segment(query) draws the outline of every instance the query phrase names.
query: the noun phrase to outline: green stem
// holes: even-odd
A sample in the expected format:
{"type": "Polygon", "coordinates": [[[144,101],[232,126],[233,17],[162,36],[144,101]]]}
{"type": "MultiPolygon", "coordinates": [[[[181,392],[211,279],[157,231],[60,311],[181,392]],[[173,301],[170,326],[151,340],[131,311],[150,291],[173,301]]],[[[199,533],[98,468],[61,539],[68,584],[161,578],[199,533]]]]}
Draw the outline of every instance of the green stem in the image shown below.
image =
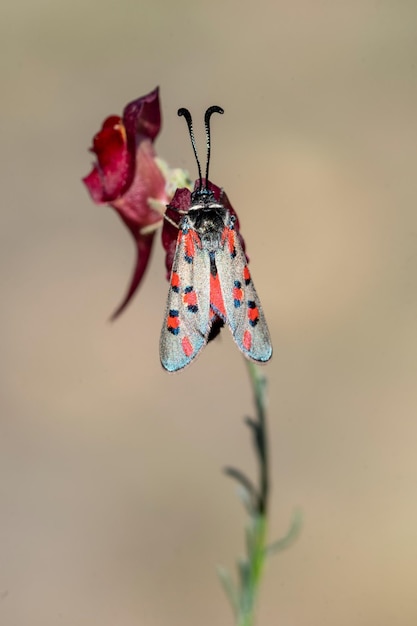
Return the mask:
{"type": "Polygon", "coordinates": [[[256,413],[256,420],[246,420],[252,431],[259,467],[259,487],[257,507],[252,511],[251,518],[247,530],[247,558],[240,568],[246,568],[246,575],[241,575],[240,597],[238,621],[238,626],[254,626],[255,611],[266,555],[267,517],[269,489],[269,482],[266,421],[266,381],[258,366],[247,360],[248,372],[252,388],[256,413]]]}
{"type": "Polygon", "coordinates": [[[257,455],[259,459],[260,481],[260,513],[267,514],[269,495],[269,469],[267,439],[266,410],[266,378],[260,371],[260,367],[247,359],[247,367],[252,387],[257,417],[257,422],[254,423],[255,445],[257,455]]]}
{"type": "Polygon", "coordinates": [[[256,419],[247,418],[246,423],[251,430],[254,446],[259,468],[259,481],[257,486],[240,470],[229,467],[225,470],[227,474],[238,482],[244,495],[243,500],[249,515],[249,521],[246,528],[246,555],[238,563],[239,580],[236,587],[226,569],[219,568],[219,576],[234,611],[237,626],[255,626],[255,612],[265,561],[268,555],[279,552],[292,544],[299,534],[301,526],[301,517],[299,513],[295,514],[289,530],[285,536],[267,547],[267,521],[270,488],[267,437],[266,412],[266,381],[260,370],[259,366],[246,360],[256,411],[256,419]]]}
{"type": "Polygon", "coordinates": [[[251,527],[247,531],[253,533],[253,543],[252,548],[248,550],[248,561],[246,562],[249,567],[248,576],[246,580],[246,584],[241,586],[241,602],[238,620],[238,626],[253,626],[255,618],[255,613],[258,594],[262,576],[266,553],[265,548],[267,524],[265,516],[260,516],[256,519],[252,520],[251,527]]]}

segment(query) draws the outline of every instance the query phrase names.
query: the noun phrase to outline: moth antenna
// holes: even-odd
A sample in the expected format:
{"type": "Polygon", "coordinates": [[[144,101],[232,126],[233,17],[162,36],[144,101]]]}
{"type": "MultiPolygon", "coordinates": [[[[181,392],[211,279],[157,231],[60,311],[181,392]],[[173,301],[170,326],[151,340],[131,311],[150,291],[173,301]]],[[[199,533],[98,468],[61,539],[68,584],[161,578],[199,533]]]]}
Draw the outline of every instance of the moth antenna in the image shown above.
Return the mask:
{"type": "Polygon", "coordinates": [[[199,180],[199,188],[201,191],[202,185],[202,178],[201,167],[197,151],[193,129],[192,116],[188,109],[184,108],[180,108],[177,112],[178,116],[184,116],[188,127],[189,134],[193,149],[198,168],[199,180]]]}
{"type": "Polygon", "coordinates": [[[223,115],[224,111],[221,107],[215,105],[210,107],[206,110],[204,120],[205,120],[206,140],[207,151],[206,172],[205,178],[206,180],[206,188],[207,188],[209,177],[209,169],[211,150],[210,124],[210,119],[213,113],[218,113],[223,115]]]}

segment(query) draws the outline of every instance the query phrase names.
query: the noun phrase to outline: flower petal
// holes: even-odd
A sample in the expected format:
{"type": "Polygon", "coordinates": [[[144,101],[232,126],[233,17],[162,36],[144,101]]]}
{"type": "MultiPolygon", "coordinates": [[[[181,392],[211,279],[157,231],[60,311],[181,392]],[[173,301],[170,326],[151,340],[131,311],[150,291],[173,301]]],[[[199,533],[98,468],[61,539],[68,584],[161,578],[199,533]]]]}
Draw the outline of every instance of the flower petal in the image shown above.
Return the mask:
{"type": "MultiPolygon", "coordinates": [[[[176,248],[179,228],[176,228],[172,223],[165,219],[164,222],[162,232],[162,244],[166,252],[165,262],[167,272],[166,277],[169,281],[176,248]]],[[[178,211],[188,211],[191,205],[191,191],[186,188],[178,188],[175,193],[171,201],[167,206],[166,213],[168,213],[168,217],[177,224],[179,224],[181,217],[178,211]]]]}
{"type": "Polygon", "coordinates": [[[96,154],[97,162],[90,174],[83,179],[94,201],[99,203],[111,201],[122,193],[130,175],[130,166],[131,158],[127,146],[126,130],[120,117],[112,115],[103,122],[102,129],[94,136],[91,151],[96,154]]]}
{"type": "Polygon", "coordinates": [[[156,163],[154,150],[150,140],[146,139],[139,144],[136,154],[135,165],[135,172],[131,185],[126,191],[124,195],[118,198],[111,203],[112,207],[115,208],[130,229],[141,228],[159,221],[163,218],[160,213],[150,206],[148,199],[160,200],[164,205],[168,200],[165,189],[165,180],[161,172],[156,163]]]}
{"type": "Polygon", "coordinates": [[[161,125],[161,118],[159,98],[159,87],[157,87],[147,95],[133,101],[126,106],[123,112],[123,120],[127,133],[128,137],[139,138],[140,141],[143,138],[148,138],[153,142],[160,131],[161,125]]]}
{"type": "Polygon", "coordinates": [[[136,263],[129,287],[123,300],[119,306],[112,315],[110,319],[113,321],[121,314],[131,300],[139,285],[145,273],[150,258],[155,232],[145,235],[138,235],[135,242],[136,244],[136,263]]]}
{"type": "Polygon", "coordinates": [[[159,89],[157,88],[148,94],[131,102],[125,107],[122,118],[112,115],[105,120],[100,131],[95,135],[91,151],[95,153],[97,161],[92,170],[83,180],[87,187],[93,200],[98,203],[110,202],[123,195],[130,186],[137,172],[136,161],[137,149],[144,140],[152,143],[160,131],[161,125],[161,117],[159,99],[159,89]]]}
{"type": "Polygon", "coordinates": [[[153,143],[161,128],[161,118],[158,87],[148,94],[131,102],[124,108],[123,117],[111,116],[105,120],[100,131],[95,135],[91,151],[95,153],[97,161],[92,170],[83,180],[93,200],[98,203],[107,203],[115,209],[131,233],[135,241],[137,260],[131,281],[124,299],[113,315],[114,320],[121,313],[130,301],[143,278],[150,256],[155,233],[163,218],[157,209],[168,202],[165,179],[158,165],[153,147],[153,143]]]}

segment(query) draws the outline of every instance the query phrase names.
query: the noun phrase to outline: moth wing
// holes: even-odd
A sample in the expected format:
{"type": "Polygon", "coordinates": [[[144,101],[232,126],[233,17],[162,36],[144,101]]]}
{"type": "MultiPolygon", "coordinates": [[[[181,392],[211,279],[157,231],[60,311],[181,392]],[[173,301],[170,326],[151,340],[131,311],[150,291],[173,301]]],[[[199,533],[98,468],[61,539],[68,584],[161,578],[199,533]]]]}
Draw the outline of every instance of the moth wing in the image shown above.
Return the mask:
{"type": "Polygon", "coordinates": [[[173,372],[184,368],[196,357],[207,342],[210,325],[210,301],[209,290],[210,262],[207,253],[201,249],[201,242],[195,230],[182,228],[179,233],[172,269],[166,311],[160,339],[160,357],[163,367],[168,371],[173,372]]]}
{"type": "Polygon", "coordinates": [[[230,226],[226,225],[224,233],[224,245],[216,253],[216,265],[221,287],[227,318],[227,322],[236,343],[243,354],[253,361],[267,362],[272,357],[272,346],[268,328],[261,304],[250,274],[244,251],[232,223],[230,226]]]}

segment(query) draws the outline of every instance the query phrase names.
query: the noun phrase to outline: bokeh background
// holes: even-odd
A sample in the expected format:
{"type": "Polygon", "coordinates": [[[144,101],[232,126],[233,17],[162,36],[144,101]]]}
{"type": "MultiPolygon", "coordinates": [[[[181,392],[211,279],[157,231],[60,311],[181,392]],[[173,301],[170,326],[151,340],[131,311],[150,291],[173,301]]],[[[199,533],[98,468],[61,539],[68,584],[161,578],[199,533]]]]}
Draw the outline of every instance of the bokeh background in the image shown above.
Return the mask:
{"type": "Polygon", "coordinates": [[[257,624],[284,626],[411,626],[417,623],[417,390],[417,228],[416,123],[417,3],[402,1],[218,1],[3,0],[0,27],[1,226],[0,623],[4,626],[148,626],[233,624],[232,617],[214,570],[219,562],[231,568],[242,550],[245,517],[233,483],[220,472],[229,463],[254,473],[253,454],[242,418],[253,411],[244,363],[228,332],[208,347],[194,365],[179,375],[167,375],[159,365],[158,342],[167,291],[159,242],[144,284],[128,311],[114,325],[106,321],[124,293],[135,260],[131,238],[111,209],[93,205],[79,179],[89,171],[91,138],[107,115],[120,113],[126,103],[160,85],[164,124],[156,149],[171,165],[196,170],[184,122],[176,117],[177,107],[186,106],[195,114],[198,138],[203,146],[201,116],[208,105],[223,105],[227,114],[213,120],[212,180],[225,188],[240,217],[255,279],[269,322],[276,353],[267,368],[273,489],[270,528],[271,540],[285,533],[295,506],[303,510],[304,528],[297,544],[268,563],[260,600],[257,624]]]}

